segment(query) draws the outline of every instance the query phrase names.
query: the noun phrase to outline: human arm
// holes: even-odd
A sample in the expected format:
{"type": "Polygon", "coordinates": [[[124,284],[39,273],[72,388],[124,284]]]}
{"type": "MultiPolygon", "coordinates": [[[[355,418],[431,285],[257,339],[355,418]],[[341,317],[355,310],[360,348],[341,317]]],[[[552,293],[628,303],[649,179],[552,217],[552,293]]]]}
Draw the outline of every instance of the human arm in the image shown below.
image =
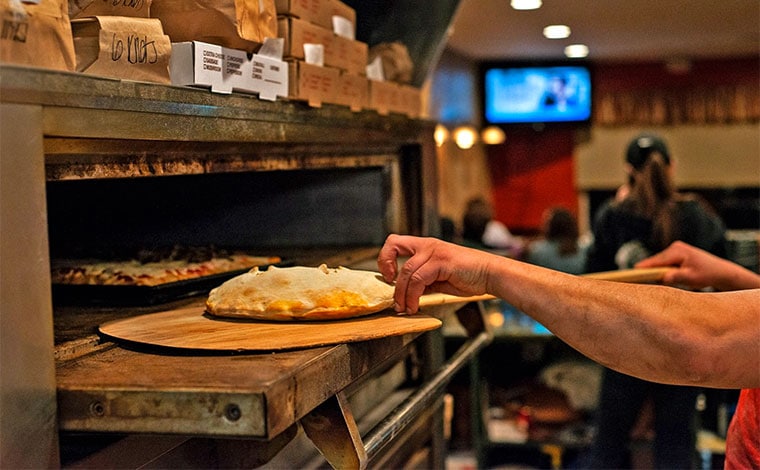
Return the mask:
{"type": "Polygon", "coordinates": [[[660,286],[613,283],[569,275],[484,252],[446,243],[436,239],[390,235],[378,256],[378,266],[386,280],[396,282],[395,298],[397,311],[417,311],[419,295],[432,291],[460,295],[477,295],[487,293],[503,299],[540,322],[565,342],[599,363],[625,373],[658,382],[731,388],[760,387],[760,289],[721,293],[696,293],[660,286]],[[410,257],[399,269],[396,260],[401,257],[410,257]]]}
{"type": "Polygon", "coordinates": [[[672,285],[685,285],[692,288],[699,289],[711,287],[721,291],[727,291],[760,288],[760,275],[727,260],[720,258],[705,251],[680,241],[676,241],[663,251],[637,263],[636,267],[647,268],[662,266],[676,266],[667,272],[663,280],[664,283],[672,285]]]}

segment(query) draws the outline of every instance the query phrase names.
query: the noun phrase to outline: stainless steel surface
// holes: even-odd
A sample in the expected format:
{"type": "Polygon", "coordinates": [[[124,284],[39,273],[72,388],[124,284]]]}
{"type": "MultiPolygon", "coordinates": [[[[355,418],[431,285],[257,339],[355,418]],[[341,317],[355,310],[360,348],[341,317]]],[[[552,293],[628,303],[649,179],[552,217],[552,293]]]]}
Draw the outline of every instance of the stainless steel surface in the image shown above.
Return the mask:
{"type": "Polygon", "coordinates": [[[453,376],[458,371],[466,364],[482,349],[490,342],[491,338],[490,334],[484,331],[465,342],[451,359],[439,370],[437,374],[422,385],[368,434],[365,440],[365,448],[370,460],[410,424],[424,411],[434,406],[436,402],[442,399],[442,392],[453,376]]]}

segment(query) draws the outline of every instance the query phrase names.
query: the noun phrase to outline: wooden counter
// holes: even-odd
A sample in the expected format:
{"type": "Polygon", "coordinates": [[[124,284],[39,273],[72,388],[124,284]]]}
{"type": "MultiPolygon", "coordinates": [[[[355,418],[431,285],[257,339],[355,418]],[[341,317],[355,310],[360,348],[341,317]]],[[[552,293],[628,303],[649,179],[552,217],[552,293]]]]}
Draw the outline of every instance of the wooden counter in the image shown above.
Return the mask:
{"type": "Polygon", "coordinates": [[[410,353],[407,348],[415,337],[408,335],[371,341],[278,353],[205,355],[179,354],[168,351],[131,350],[111,344],[93,354],[61,362],[57,365],[57,383],[60,426],[62,430],[149,433],[171,433],[189,435],[262,438],[271,439],[288,428],[324,401],[368,374],[382,370],[410,353]]]}

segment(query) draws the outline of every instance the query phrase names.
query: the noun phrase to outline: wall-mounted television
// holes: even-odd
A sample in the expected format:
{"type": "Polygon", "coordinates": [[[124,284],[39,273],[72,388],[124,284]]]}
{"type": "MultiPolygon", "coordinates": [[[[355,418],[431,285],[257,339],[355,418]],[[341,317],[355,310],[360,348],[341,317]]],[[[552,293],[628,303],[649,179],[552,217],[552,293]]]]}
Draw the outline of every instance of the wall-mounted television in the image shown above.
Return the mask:
{"type": "Polygon", "coordinates": [[[480,65],[480,79],[484,124],[489,125],[572,123],[590,123],[592,108],[592,84],[590,66],[585,63],[523,63],[487,62],[480,65]]]}

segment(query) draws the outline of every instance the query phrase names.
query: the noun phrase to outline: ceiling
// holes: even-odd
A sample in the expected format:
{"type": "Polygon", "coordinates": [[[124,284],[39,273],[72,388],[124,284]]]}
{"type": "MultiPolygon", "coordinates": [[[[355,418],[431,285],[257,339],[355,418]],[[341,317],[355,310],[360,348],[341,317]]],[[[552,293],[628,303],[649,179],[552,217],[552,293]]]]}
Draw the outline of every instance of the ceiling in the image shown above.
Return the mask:
{"type": "Polygon", "coordinates": [[[589,61],[680,61],[697,59],[760,56],[760,0],[544,0],[541,9],[530,11],[518,11],[511,8],[508,0],[461,0],[450,30],[447,47],[457,53],[476,60],[521,59],[562,59],[564,47],[569,44],[582,43],[590,48],[589,61]],[[568,39],[550,40],[542,36],[544,25],[567,24],[573,32],[568,39]]]}

